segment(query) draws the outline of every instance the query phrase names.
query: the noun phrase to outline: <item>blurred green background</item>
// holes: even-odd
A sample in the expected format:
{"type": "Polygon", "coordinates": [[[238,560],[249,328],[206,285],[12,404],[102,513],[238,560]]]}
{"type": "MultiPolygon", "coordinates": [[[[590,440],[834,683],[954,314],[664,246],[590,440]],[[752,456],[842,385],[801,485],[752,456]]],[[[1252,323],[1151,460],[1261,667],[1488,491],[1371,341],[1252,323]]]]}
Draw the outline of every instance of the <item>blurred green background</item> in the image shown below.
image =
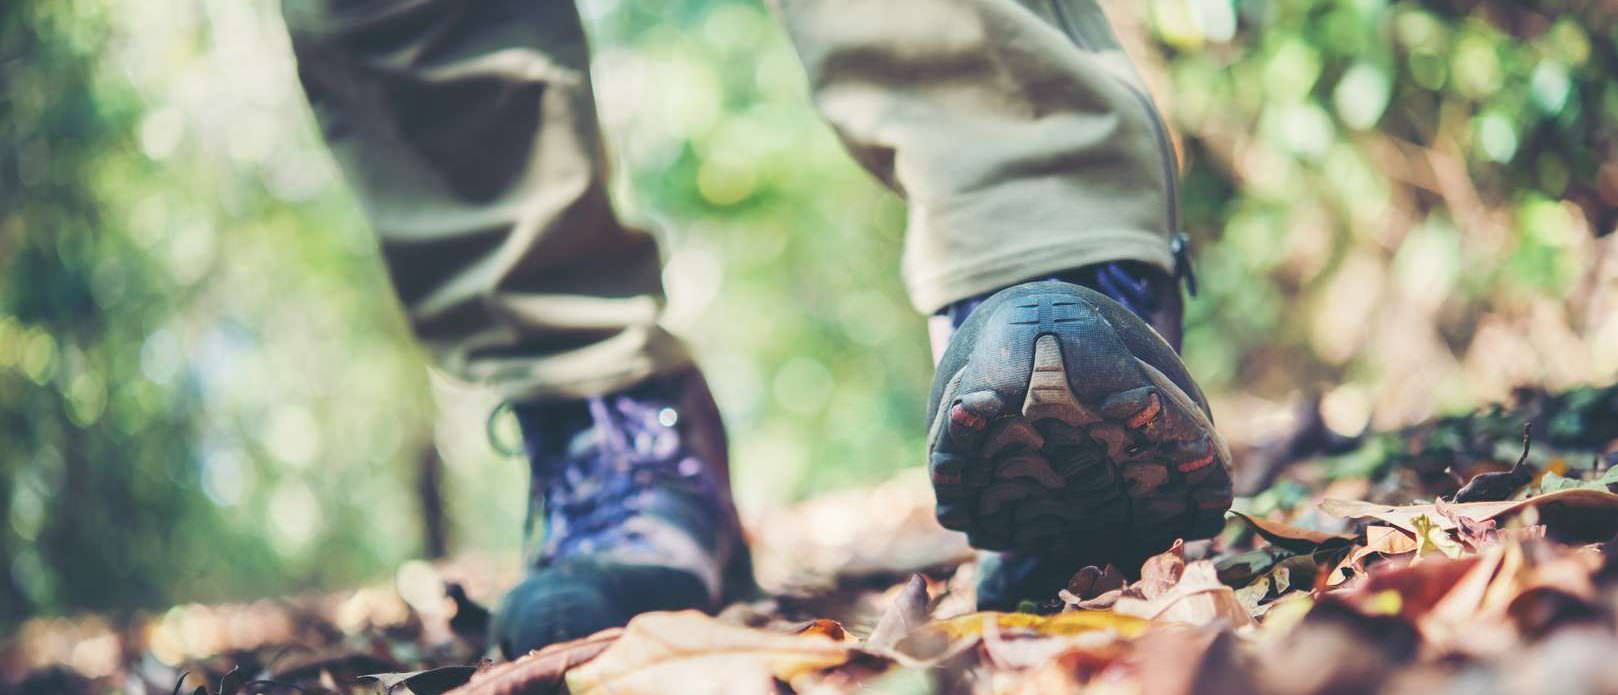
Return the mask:
{"type": "MultiPolygon", "coordinates": [[[[0,630],[28,616],[128,609],[273,594],[369,581],[430,549],[421,521],[422,479],[441,475],[449,550],[509,553],[518,549],[526,470],[484,442],[485,400],[429,381],[355,206],[321,147],[299,91],[275,4],[268,0],[7,0],[0,4],[0,630]]],[[[1323,393],[1328,421],[1341,429],[1395,425],[1505,396],[1513,385],[1609,382],[1618,371],[1618,252],[1611,234],[1618,202],[1618,20],[1601,1],[1156,0],[1107,3],[1120,32],[1170,116],[1181,149],[1187,226],[1197,241],[1201,295],[1190,304],[1186,356],[1238,446],[1273,433],[1302,394],[1323,393]]],[[[620,210],[665,232],[672,324],[696,344],[729,422],[744,514],[819,491],[871,483],[920,462],[922,397],[931,373],[923,319],[912,314],[895,275],[904,207],[853,165],[812,112],[792,50],[760,2],[736,0],[584,1],[620,210]]]]}

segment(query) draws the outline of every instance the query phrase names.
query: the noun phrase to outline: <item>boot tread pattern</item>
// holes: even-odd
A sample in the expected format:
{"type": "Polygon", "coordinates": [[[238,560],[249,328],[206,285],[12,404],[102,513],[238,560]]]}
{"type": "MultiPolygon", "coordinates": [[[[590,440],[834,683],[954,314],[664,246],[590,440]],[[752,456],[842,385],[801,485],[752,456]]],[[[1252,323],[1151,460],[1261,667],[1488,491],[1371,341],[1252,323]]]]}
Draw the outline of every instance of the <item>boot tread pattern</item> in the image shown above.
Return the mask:
{"type": "MultiPolygon", "coordinates": [[[[1233,496],[1226,451],[1201,407],[1161,372],[1132,355],[1122,362],[1077,359],[1080,347],[1111,347],[1063,330],[1081,322],[1079,303],[1046,293],[1009,306],[1012,330],[1036,331],[1024,388],[1016,393],[986,389],[964,394],[947,388],[940,406],[947,412],[933,438],[929,467],[938,501],[938,519],[946,527],[967,533],[972,544],[980,549],[1073,553],[1103,561],[1166,547],[1175,538],[1205,538],[1219,533],[1233,496]],[[1121,390],[1107,388],[1100,397],[1083,398],[1085,380],[1104,377],[1108,385],[1131,380],[1139,385],[1121,390]],[[1133,367],[1137,375],[1085,374],[1084,368],[1115,369],[1117,364],[1133,367]]],[[[952,386],[963,382],[956,374],[952,386]]]]}

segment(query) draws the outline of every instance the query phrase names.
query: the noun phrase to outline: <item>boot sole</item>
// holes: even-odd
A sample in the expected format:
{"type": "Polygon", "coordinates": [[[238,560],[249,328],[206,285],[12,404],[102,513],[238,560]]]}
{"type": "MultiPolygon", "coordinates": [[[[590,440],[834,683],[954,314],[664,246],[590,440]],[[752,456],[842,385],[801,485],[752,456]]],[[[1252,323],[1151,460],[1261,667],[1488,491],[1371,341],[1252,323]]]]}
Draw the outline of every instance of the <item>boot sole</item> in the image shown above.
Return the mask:
{"type": "Polygon", "coordinates": [[[1232,499],[1229,454],[1211,422],[1195,400],[1158,369],[1131,354],[1116,337],[1116,329],[1085,302],[1070,293],[1043,291],[1009,299],[1004,329],[970,347],[973,356],[944,389],[932,431],[929,469],[937,500],[937,518],[944,527],[964,532],[977,548],[1072,555],[1096,563],[1140,558],[1167,547],[1177,538],[1203,538],[1219,534],[1232,499]],[[1010,384],[959,393],[960,384],[1010,384]]]}

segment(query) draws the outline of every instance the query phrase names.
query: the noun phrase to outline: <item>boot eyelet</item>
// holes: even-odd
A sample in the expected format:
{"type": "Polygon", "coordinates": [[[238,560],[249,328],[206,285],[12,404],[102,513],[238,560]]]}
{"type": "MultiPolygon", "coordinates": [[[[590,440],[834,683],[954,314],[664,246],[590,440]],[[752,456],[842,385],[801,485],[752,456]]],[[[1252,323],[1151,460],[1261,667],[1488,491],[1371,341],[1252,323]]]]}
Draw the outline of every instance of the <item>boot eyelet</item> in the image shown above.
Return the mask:
{"type": "Polygon", "coordinates": [[[677,466],[677,470],[680,475],[686,477],[697,477],[702,471],[702,466],[701,462],[694,458],[687,457],[681,460],[677,466]]]}

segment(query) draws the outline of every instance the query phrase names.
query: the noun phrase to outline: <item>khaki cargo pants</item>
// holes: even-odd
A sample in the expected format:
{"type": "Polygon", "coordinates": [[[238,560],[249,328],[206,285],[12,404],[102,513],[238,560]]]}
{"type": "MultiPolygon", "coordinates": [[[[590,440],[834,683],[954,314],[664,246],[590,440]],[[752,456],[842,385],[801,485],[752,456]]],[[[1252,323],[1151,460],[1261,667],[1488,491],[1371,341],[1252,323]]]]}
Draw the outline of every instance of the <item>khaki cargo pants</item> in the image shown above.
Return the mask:
{"type": "MultiPolygon", "coordinates": [[[[324,135],[378,236],[390,276],[417,335],[449,376],[494,388],[507,400],[577,397],[613,390],[690,363],[682,344],[657,323],[663,300],[658,246],[652,235],[619,222],[605,192],[605,166],[589,71],[589,50],[576,8],[567,0],[283,0],[301,79],[324,135]]],[[[1133,259],[1171,270],[1170,238],[1177,225],[1174,158],[1155,108],[1094,0],[778,0],[775,7],[804,65],[817,107],[859,162],[906,201],[909,213],[902,271],[914,307],[929,314],[955,301],[1031,278],[1099,262],[1133,259]]]]}

